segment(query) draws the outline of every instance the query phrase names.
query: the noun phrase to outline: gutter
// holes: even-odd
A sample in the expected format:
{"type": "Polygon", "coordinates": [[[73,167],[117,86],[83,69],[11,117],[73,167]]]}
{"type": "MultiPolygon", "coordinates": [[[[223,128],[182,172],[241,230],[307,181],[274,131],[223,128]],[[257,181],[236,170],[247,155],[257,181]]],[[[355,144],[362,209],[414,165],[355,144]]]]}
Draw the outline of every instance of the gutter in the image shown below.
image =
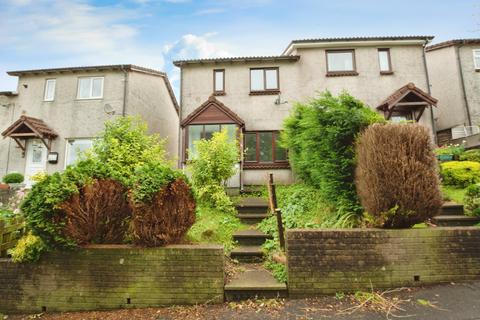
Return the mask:
{"type": "MultiPolygon", "coordinates": [[[[424,65],[425,75],[426,75],[427,89],[428,94],[431,96],[431,85],[428,70],[426,56],[426,47],[431,40],[427,38],[426,38],[424,43],[423,46],[423,51],[422,53],[424,65]]],[[[434,143],[437,144],[437,134],[433,108],[434,107],[430,106],[430,112],[431,120],[432,132],[433,130],[434,143]]]]}
{"type": "Polygon", "coordinates": [[[122,113],[122,117],[125,117],[126,115],[126,108],[127,96],[128,78],[128,74],[127,70],[124,65],[121,65],[121,69],[124,74],[124,91],[123,98],[122,113]]]}
{"type": "Polygon", "coordinates": [[[469,127],[470,126],[472,126],[472,122],[471,118],[470,109],[468,102],[466,90],[465,85],[463,70],[461,61],[460,56],[460,49],[463,45],[464,44],[459,44],[459,45],[455,47],[455,52],[457,60],[457,65],[459,69],[461,84],[463,95],[463,101],[464,99],[466,113],[469,127]]]}

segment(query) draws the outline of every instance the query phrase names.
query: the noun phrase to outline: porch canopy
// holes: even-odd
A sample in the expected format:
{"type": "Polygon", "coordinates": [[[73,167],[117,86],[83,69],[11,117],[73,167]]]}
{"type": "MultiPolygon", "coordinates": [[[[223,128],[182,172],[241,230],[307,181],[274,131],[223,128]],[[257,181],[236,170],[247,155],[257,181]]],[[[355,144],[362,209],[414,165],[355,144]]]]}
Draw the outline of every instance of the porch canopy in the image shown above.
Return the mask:
{"type": "Polygon", "coordinates": [[[212,96],[189,115],[180,123],[182,127],[193,124],[208,124],[229,123],[238,125],[241,128],[243,128],[245,124],[243,120],[240,117],[212,95],[212,96]]]}
{"type": "Polygon", "coordinates": [[[14,139],[18,146],[22,149],[23,153],[25,153],[26,147],[26,139],[40,139],[49,152],[51,149],[51,144],[52,140],[56,138],[58,134],[46,124],[43,120],[23,115],[9,127],[4,131],[2,132],[2,136],[7,137],[14,139]]]}
{"type": "Polygon", "coordinates": [[[436,106],[438,100],[417,87],[413,83],[409,83],[397,90],[381,103],[376,109],[383,111],[387,120],[389,120],[395,114],[407,114],[412,116],[412,120],[419,121],[426,107],[436,106]]]}

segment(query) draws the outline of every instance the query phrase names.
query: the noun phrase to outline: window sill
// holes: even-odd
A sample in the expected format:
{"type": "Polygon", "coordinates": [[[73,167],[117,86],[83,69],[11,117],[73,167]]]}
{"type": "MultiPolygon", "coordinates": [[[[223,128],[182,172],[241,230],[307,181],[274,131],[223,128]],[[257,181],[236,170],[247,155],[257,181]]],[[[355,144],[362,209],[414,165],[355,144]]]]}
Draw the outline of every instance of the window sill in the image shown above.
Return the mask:
{"type": "Polygon", "coordinates": [[[94,100],[103,100],[103,97],[100,97],[96,98],[77,98],[74,100],[79,101],[83,101],[87,100],[85,101],[94,100]]]}
{"type": "Polygon", "coordinates": [[[343,71],[339,72],[327,72],[326,76],[329,77],[334,77],[351,76],[358,76],[359,74],[358,72],[354,71],[343,71]]]}
{"type": "Polygon", "coordinates": [[[382,71],[381,70],[380,75],[392,75],[395,73],[392,71],[382,71]]]}
{"type": "Polygon", "coordinates": [[[213,95],[216,96],[224,96],[227,94],[224,92],[214,92],[213,95]]]}
{"type": "Polygon", "coordinates": [[[277,163],[244,163],[243,168],[244,169],[254,169],[252,170],[259,169],[290,169],[290,164],[287,162],[281,162],[277,163]]]}
{"type": "Polygon", "coordinates": [[[251,91],[249,95],[251,96],[262,95],[276,95],[280,93],[280,90],[270,90],[266,91],[251,91]]]}

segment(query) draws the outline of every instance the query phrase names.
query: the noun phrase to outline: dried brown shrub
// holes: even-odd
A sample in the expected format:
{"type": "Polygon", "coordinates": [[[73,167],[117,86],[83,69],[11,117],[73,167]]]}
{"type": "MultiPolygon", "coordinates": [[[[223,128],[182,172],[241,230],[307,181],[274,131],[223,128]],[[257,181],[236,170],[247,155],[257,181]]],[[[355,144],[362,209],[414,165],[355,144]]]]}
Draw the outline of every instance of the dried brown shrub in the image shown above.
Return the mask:
{"type": "Polygon", "coordinates": [[[65,212],[64,229],[64,235],[73,240],[78,244],[103,243],[108,244],[123,243],[125,234],[128,229],[128,221],[131,216],[131,211],[126,196],[127,191],[119,182],[108,179],[106,180],[94,180],[93,184],[88,184],[81,188],[78,194],[74,194],[66,201],[60,204],[59,208],[65,212]]]}
{"type": "Polygon", "coordinates": [[[367,224],[370,226],[390,228],[405,228],[423,222],[432,217],[437,213],[442,203],[442,198],[439,187],[439,178],[436,159],[428,130],[423,126],[416,124],[374,124],[364,131],[357,140],[356,148],[357,162],[355,183],[358,196],[364,209],[368,214],[367,224]]]}
{"type": "Polygon", "coordinates": [[[160,246],[170,244],[179,243],[185,234],[195,222],[195,201],[191,190],[188,184],[182,179],[177,179],[166,186],[154,195],[151,201],[147,203],[138,203],[130,201],[133,213],[132,224],[133,237],[136,244],[148,246],[160,246]]]}

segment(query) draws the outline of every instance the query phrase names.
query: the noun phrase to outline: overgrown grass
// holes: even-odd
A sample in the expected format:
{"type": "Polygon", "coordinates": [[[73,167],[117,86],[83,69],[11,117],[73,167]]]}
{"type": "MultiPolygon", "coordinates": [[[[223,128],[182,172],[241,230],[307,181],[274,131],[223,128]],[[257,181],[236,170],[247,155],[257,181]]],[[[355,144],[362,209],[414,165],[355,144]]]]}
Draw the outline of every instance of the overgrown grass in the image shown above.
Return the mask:
{"type": "MultiPolygon", "coordinates": [[[[302,184],[295,184],[286,186],[276,186],[278,206],[281,210],[284,223],[287,229],[296,228],[335,228],[352,227],[356,226],[358,222],[355,214],[342,214],[334,208],[326,204],[322,199],[319,192],[316,188],[302,184]]],[[[277,231],[276,218],[273,216],[259,223],[260,230],[277,237],[277,231]]]]}
{"type": "MultiPolygon", "coordinates": [[[[286,229],[299,228],[341,228],[354,227],[358,225],[358,220],[356,214],[343,214],[338,210],[328,205],[323,200],[317,188],[302,184],[294,184],[286,186],[277,186],[276,188],[278,207],[281,209],[283,221],[286,229]]],[[[279,247],[277,223],[275,215],[261,221],[258,227],[260,230],[273,236],[273,240],[266,241],[262,248],[266,254],[266,261],[265,266],[270,269],[277,280],[285,282],[286,278],[286,269],[284,265],[274,262],[272,255],[281,251],[279,247]]]]}
{"type": "Polygon", "coordinates": [[[247,226],[241,223],[239,219],[234,214],[230,212],[227,213],[223,211],[203,205],[199,205],[197,208],[196,217],[196,221],[187,234],[187,240],[196,243],[208,243],[223,244],[226,252],[230,252],[233,248],[234,244],[233,237],[233,233],[238,230],[242,230],[247,228],[247,226]]]}
{"type": "Polygon", "coordinates": [[[441,188],[443,196],[444,201],[452,201],[457,203],[462,204],[464,203],[464,199],[466,192],[466,188],[459,188],[451,186],[442,186],[441,188]]]}

